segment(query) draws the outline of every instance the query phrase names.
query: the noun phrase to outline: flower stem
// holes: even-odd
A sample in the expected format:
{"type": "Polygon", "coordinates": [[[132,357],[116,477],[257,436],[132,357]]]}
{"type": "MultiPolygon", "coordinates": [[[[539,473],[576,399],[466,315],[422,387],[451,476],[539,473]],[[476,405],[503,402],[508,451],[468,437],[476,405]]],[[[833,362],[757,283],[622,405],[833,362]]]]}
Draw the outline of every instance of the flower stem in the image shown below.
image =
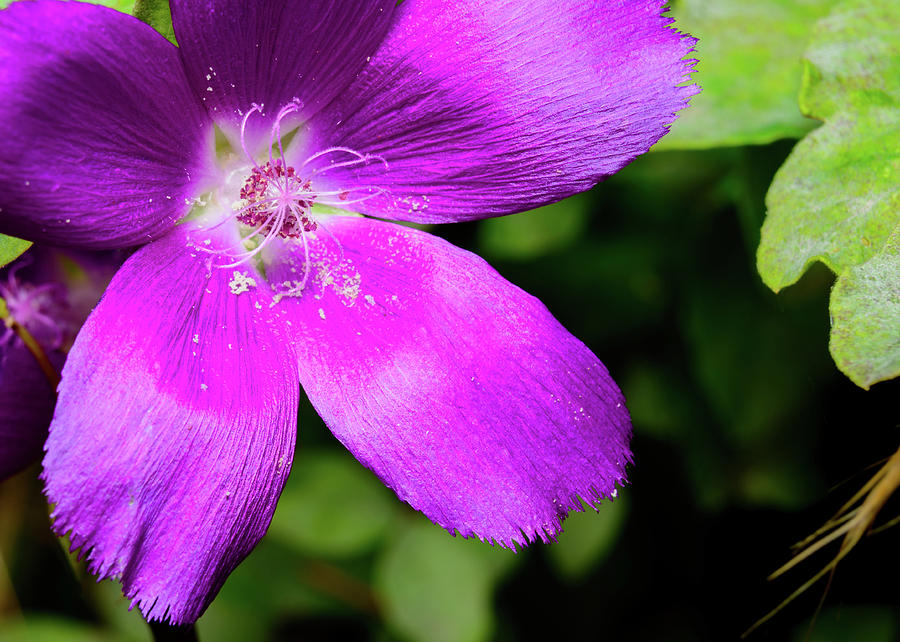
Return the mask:
{"type": "Polygon", "coordinates": [[[4,302],[0,299],[0,320],[22,340],[25,346],[34,357],[48,381],[55,391],[60,382],[61,376],[48,358],[46,353],[37,341],[25,327],[17,322],[10,314],[8,308],[4,302]]]}
{"type": "Polygon", "coordinates": [[[173,625],[161,622],[149,622],[148,624],[152,633],[154,642],[198,642],[198,638],[194,624],[178,625],[173,625]]]}

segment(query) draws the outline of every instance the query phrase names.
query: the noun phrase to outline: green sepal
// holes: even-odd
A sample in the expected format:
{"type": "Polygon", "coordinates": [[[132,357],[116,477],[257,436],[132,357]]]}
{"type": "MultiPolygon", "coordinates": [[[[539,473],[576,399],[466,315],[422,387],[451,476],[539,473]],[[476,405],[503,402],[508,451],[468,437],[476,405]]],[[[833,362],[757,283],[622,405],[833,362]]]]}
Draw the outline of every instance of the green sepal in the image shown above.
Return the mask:
{"type": "Polygon", "coordinates": [[[170,7],[168,0],[135,0],[133,15],[153,28],[161,34],[173,44],[177,45],[172,23],[170,7]]]}
{"type": "Polygon", "coordinates": [[[32,242],[10,236],[0,234],[0,268],[4,267],[16,259],[27,251],[32,246],[32,242]]]}

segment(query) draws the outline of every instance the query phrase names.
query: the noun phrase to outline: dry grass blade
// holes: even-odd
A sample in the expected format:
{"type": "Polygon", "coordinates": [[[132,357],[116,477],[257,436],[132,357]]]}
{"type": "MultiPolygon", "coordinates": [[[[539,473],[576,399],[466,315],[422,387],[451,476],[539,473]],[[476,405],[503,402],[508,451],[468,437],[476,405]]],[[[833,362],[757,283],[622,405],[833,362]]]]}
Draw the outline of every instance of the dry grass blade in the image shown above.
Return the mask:
{"type": "Polygon", "coordinates": [[[900,522],[900,516],[875,530],[871,528],[877,516],[887,501],[900,485],[900,449],[898,449],[864,486],[824,525],[811,535],[793,547],[798,552],[796,556],[769,576],[770,580],[780,576],[837,539],[843,537],[838,552],[831,561],[772,610],[752,625],[741,637],[745,638],[826,575],[834,572],[838,564],[856,545],[867,531],[876,532],[900,522]]]}

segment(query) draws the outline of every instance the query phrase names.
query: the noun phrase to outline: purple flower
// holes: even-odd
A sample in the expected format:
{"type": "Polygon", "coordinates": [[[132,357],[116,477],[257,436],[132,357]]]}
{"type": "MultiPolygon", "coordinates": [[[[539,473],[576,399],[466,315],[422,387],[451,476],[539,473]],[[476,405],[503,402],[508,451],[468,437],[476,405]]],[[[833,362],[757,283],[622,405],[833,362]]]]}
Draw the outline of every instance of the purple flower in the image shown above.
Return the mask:
{"type": "MultiPolygon", "coordinates": [[[[53,388],[35,358],[11,327],[0,324],[0,445],[0,480],[18,472],[38,459],[52,415],[55,398],[53,388]]],[[[21,272],[32,264],[32,257],[28,254],[0,272],[0,297],[5,301],[10,317],[25,328],[47,354],[53,366],[60,368],[64,359],[60,351],[64,338],[64,330],[58,321],[66,304],[63,287],[57,282],[34,283],[32,279],[22,277],[21,272]]]]}
{"type": "Polygon", "coordinates": [[[121,268],[77,338],[64,369],[42,474],[57,529],[86,555],[92,573],[118,579],[147,618],[183,623],[199,617],[229,574],[265,533],[293,459],[299,383],[336,437],[404,500],[450,531],[512,547],[555,538],[568,511],[613,495],[629,459],[630,423],[621,394],[598,359],[531,297],[504,280],[482,260],[429,234],[380,219],[441,224],[527,210],[589,188],[658,141],[696,87],[686,86],[693,40],[669,28],[659,0],[407,0],[395,8],[395,0],[171,0],[178,49],[132,17],[96,6],[45,1],[13,4],[0,18],[0,232],[86,249],[142,245],[121,268]]]}
{"type": "Polygon", "coordinates": [[[0,295],[8,309],[9,317],[26,330],[46,358],[51,374],[44,372],[35,357],[11,326],[0,324],[0,450],[0,481],[20,471],[39,459],[51,419],[56,397],[51,381],[64,363],[66,350],[112,275],[111,267],[116,263],[112,256],[63,255],[56,250],[34,247],[23,256],[0,271],[0,295]]]}

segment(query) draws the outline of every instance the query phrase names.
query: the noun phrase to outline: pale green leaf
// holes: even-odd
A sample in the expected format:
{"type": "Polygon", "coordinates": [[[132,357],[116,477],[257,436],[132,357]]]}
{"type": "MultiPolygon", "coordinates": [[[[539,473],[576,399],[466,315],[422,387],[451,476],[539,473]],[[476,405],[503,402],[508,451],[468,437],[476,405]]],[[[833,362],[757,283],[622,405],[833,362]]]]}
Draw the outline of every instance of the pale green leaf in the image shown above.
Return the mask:
{"type": "Polygon", "coordinates": [[[269,531],[269,536],[308,554],[331,557],[355,555],[371,549],[384,534],[389,525],[396,501],[375,476],[360,465],[349,455],[305,450],[298,454],[298,461],[282,494],[269,531]]]}
{"type": "Polygon", "coordinates": [[[871,259],[900,220],[900,44],[900,4],[892,0],[848,0],[817,24],[805,56],[807,60],[801,102],[808,113],[826,119],[827,124],[799,143],[776,176],[767,197],[768,210],[758,255],[758,269],[764,281],[776,291],[797,281],[812,261],[820,260],[838,273],[871,259]]]}
{"type": "Polygon", "coordinates": [[[579,580],[592,571],[598,561],[606,557],[612,550],[622,532],[627,514],[627,500],[619,496],[615,501],[602,503],[598,512],[590,508],[583,512],[574,512],[569,514],[564,523],[564,531],[548,549],[550,559],[559,575],[571,581],[579,580]]]}
{"type": "Polygon", "coordinates": [[[32,242],[0,234],[0,267],[7,265],[19,257],[31,247],[32,242]]]}
{"type": "Polygon", "coordinates": [[[801,75],[801,58],[814,22],[826,14],[834,0],[682,0],[672,6],[677,28],[699,38],[695,56],[699,61],[692,79],[702,86],[702,92],[691,99],[691,106],[682,112],[670,131],[653,149],[695,149],[722,146],[767,143],[777,139],[801,137],[815,125],[803,117],[797,104],[801,75]]]}
{"type": "Polygon", "coordinates": [[[384,618],[393,631],[404,639],[426,642],[474,642],[490,639],[495,626],[492,607],[494,587],[498,579],[513,561],[514,555],[511,551],[493,547],[480,541],[451,537],[446,531],[423,520],[416,520],[405,532],[398,535],[378,561],[375,574],[375,587],[381,599],[384,618]]]}
{"type": "Polygon", "coordinates": [[[830,307],[832,322],[830,349],[837,366],[857,384],[866,388],[876,382],[900,376],[900,224],[879,253],[863,264],[852,268],[840,276],[832,292],[830,307]]]}
{"type": "Polygon", "coordinates": [[[900,2],[881,0],[855,0],[838,5],[828,16],[817,23],[805,54],[803,88],[800,95],[800,107],[805,114],[823,120],[840,110],[860,110],[873,106],[889,106],[900,107],[900,2]]]}
{"type": "Polygon", "coordinates": [[[766,198],[767,213],[758,254],[758,269],[765,283],[776,291],[797,281],[812,261],[820,260],[837,273],[868,260],[876,253],[900,220],[900,108],[873,107],[864,111],[838,114],[799,143],[778,172],[766,198]]]}

